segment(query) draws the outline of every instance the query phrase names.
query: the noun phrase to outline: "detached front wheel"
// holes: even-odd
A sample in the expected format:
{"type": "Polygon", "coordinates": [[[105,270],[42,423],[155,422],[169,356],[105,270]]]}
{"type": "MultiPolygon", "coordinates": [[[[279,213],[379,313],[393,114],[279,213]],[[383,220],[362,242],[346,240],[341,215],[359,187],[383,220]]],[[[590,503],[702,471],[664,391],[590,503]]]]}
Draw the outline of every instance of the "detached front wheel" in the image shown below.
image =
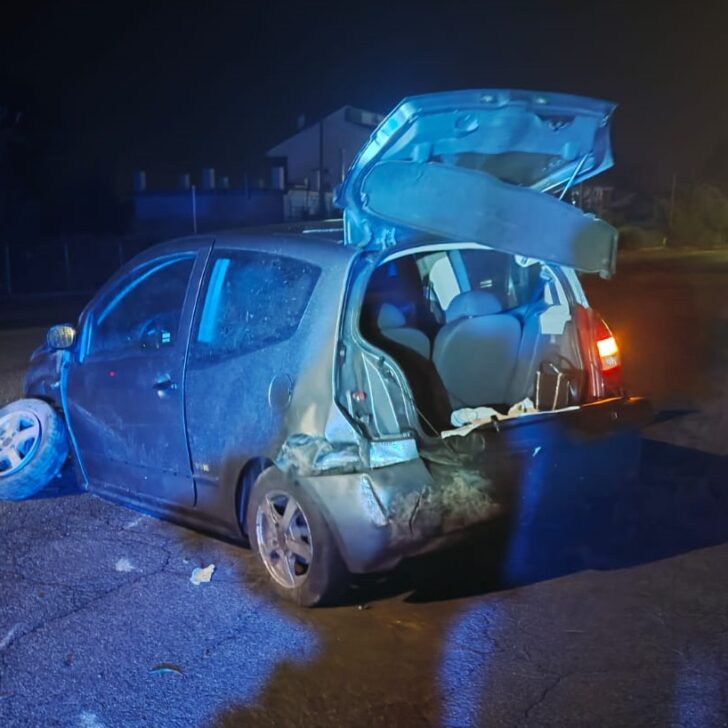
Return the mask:
{"type": "Polygon", "coordinates": [[[58,474],[67,458],[69,450],[67,433],[62,417],[45,401],[34,399],[23,399],[11,403],[0,409],[0,499],[17,500],[28,498],[40,491],[58,474]]]}
{"type": "Polygon", "coordinates": [[[291,482],[278,470],[269,467],[258,479],[251,494],[247,510],[247,530],[251,545],[268,573],[273,587],[279,595],[302,606],[314,606],[334,600],[345,588],[349,576],[330,529],[320,511],[301,485],[291,482]]]}

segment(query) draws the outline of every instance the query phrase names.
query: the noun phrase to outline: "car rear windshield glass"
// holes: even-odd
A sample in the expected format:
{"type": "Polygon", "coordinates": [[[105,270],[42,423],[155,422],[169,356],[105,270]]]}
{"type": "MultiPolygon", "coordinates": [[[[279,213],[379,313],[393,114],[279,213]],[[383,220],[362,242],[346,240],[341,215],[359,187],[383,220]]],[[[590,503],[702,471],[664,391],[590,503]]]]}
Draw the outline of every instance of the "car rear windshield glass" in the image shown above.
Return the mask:
{"type": "Polygon", "coordinates": [[[441,310],[446,310],[454,297],[460,293],[470,290],[487,290],[495,294],[505,309],[517,308],[529,302],[537,288],[541,267],[535,264],[524,267],[517,264],[513,256],[496,251],[479,248],[464,248],[460,249],[413,255],[423,285],[430,290],[429,298],[435,300],[441,310]]]}
{"type": "Polygon", "coordinates": [[[306,262],[286,257],[250,251],[218,253],[211,265],[207,279],[204,303],[196,321],[192,352],[196,360],[212,360],[252,352],[286,340],[294,334],[298,327],[320,273],[319,268],[306,262]]]}

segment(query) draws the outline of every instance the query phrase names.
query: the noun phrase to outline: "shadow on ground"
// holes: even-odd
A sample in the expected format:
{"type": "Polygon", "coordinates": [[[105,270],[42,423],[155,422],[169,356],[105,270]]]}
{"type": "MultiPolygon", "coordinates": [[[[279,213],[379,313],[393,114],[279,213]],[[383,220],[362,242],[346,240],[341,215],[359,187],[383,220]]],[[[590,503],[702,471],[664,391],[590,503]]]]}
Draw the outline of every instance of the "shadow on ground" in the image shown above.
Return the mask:
{"type": "Polygon", "coordinates": [[[45,488],[28,500],[42,500],[52,498],[66,497],[79,495],[86,492],[80,485],[76,474],[71,463],[69,461],[57,476],[45,488]]]}
{"type": "MultiPolygon", "coordinates": [[[[444,725],[540,724],[533,711],[560,680],[558,651],[567,649],[568,633],[587,634],[599,644],[589,643],[579,660],[598,672],[613,661],[609,652],[626,654],[625,674],[641,661],[641,651],[664,650],[660,669],[664,703],[645,712],[655,724],[667,724],[697,702],[709,707],[694,714],[698,723],[721,708],[711,697],[677,694],[688,673],[674,657],[680,646],[671,639],[652,645],[654,625],[643,625],[652,609],[669,609],[665,596],[647,595],[631,623],[612,622],[618,613],[635,608],[625,596],[635,579],[630,568],[728,542],[728,459],[657,442],[643,441],[643,462],[639,478],[596,492],[586,483],[553,482],[530,501],[539,507],[473,536],[449,551],[409,560],[391,574],[357,578],[344,603],[356,610],[328,609],[302,619],[312,622],[321,635],[321,648],[314,662],[279,664],[256,703],[232,707],[212,721],[215,727],[288,724],[293,725],[444,725]],[[538,647],[548,632],[553,643],[537,670],[529,657],[518,669],[542,682],[537,689],[527,680],[515,689],[526,693],[501,706],[484,702],[482,692],[502,679],[491,674],[493,659],[499,664],[538,647]],[[545,617],[538,612],[556,612],[527,639],[521,632],[545,617]],[[527,706],[519,717],[507,712],[520,701],[527,706]],[[570,587],[556,578],[581,574],[570,587]],[[501,651],[498,642],[516,642],[501,651]],[[477,688],[464,688],[472,679],[477,688]],[[514,603],[504,611],[502,603],[514,603]]],[[[588,696],[577,691],[559,714],[567,717],[577,710],[609,711],[597,680],[588,696]]],[[[632,691],[649,693],[654,670],[632,691]]],[[[670,579],[655,580],[655,592],[674,589],[670,579]]],[[[641,707],[622,708],[632,717],[640,715],[641,707]]],[[[670,569],[670,560],[657,568],[670,569]]]]}
{"type": "Polygon", "coordinates": [[[447,550],[410,559],[390,574],[357,576],[343,603],[357,606],[405,593],[408,602],[424,602],[456,599],[531,584],[588,569],[604,570],[623,569],[728,542],[728,458],[643,439],[643,461],[639,477],[595,494],[588,483],[575,482],[575,489],[566,487],[563,481],[544,486],[539,498],[538,512],[526,520],[523,513],[491,523],[468,534],[461,542],[447,550]]]}

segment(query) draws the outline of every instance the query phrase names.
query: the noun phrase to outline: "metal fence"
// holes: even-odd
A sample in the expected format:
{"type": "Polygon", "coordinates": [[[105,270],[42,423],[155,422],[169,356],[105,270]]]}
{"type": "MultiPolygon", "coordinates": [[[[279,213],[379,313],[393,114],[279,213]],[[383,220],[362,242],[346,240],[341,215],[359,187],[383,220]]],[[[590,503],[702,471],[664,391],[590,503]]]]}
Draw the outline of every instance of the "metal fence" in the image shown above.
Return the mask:
{"type": "Polygon", "coordinates": [[[111,274],[132,257],[155,241],[132,236],[116,237],[102,237],[90,235],[73,235],[50,240],[0,241],[0,294],[7,297],[64,293],[89,293],[97,289],[111,274]]]}

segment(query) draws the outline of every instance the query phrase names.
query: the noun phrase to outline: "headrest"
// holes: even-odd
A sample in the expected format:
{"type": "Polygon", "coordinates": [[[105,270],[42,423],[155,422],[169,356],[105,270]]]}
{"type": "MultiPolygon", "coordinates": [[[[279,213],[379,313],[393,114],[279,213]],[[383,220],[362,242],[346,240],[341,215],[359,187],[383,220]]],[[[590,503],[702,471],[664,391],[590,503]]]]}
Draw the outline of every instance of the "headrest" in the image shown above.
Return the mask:
{"type": "Polygon", "coordinates": [[[377,325],[379,329],[397,328],[405,326],[406,322],[405,316],[397,307],[392,304],[385,303],[380,306],[377,321],[377,325]]]}
{"type": "Polygon", "coordinates": [[[454,297],[451,302],[445,313],[446,322],[449,323],[457,319],[465,317],[484,316],[499,313],[504,309],[497,296],[491,292],[479,290],[474,290],[461,293],[454,297]]]}

